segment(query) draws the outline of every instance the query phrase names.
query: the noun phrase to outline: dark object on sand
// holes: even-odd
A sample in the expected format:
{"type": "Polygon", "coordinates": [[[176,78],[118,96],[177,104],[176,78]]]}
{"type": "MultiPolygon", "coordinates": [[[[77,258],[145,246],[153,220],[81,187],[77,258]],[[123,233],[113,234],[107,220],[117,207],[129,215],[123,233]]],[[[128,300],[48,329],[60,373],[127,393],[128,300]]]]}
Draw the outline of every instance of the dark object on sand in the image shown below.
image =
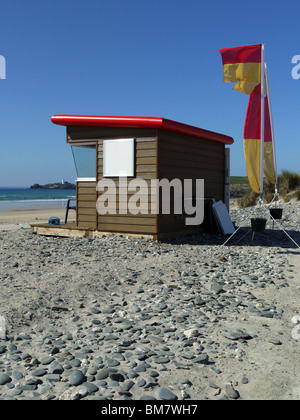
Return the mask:
{"type": "Polygon", "coordinates": [[[251,219],[251,223],[252,231],[255,232],[264,232],[266,227],[266,222],[268,221],[264,218],[253,218],[251,219]]]}

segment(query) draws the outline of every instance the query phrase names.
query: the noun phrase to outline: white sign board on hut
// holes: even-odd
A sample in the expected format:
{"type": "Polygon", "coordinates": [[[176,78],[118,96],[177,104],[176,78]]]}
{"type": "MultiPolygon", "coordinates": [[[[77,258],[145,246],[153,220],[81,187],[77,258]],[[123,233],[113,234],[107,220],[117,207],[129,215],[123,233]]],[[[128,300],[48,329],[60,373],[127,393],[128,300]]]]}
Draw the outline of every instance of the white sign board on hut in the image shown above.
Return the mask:
{"type": "Polygon", "coordinates": [[[134,176],[134,139],[118,139],[114,140],[103,140],[103,176],[106,177],[124,177],[122,176],[130,177],[134,176]]]}

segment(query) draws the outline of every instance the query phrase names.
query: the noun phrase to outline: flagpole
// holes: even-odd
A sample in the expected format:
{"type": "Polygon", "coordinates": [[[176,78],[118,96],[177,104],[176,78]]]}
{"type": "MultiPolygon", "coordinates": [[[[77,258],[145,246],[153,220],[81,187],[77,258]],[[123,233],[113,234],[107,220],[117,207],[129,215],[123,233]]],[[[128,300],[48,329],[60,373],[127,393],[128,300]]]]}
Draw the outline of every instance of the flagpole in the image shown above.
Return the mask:
{"type": "Polygon", "coordinates": [[[262,205],[263,201],[263,180],[264,158],[264,113],[265,115],[264,108],[264,93],[265,89],[264,78],[265,68],[264,63],[265,59],[264,48],[264,44],[262,44],[261,49],[261,133],[260,138],[261,142],[260,153],[260,202],[262,205]]]}
{"type": "Polygon", "coordinates": [[[273,157],[274,162],[275,180],[275,194],[278,194],[278,183],[277,166],[275,148],[274,129],[273,125],[273,121],[271,103],[270,92],[269,85],[268,72],[267,68],[267,64],[265,61],[265,71],[266,85],[268,101],[269,113],[270,117],[271,133],[272,137],[273,157]]]}

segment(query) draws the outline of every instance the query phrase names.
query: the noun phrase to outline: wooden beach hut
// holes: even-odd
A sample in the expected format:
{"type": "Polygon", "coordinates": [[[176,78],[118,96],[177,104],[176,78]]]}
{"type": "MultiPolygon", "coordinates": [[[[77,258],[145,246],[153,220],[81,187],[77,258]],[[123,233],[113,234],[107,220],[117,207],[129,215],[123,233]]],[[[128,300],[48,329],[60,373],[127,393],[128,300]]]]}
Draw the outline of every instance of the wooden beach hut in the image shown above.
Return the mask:
{"type": "MultiPolygon", "coordinates": [[[[225,192],[229,167],[226,163],[226,145],[231,145],[233,141],[232,137],[162,118],[150,117],[103,116],[56,115],[52,117],[52,123],[66,127],[66,141],[71,146],[77,172],[76,209],[76,223],[74,228],[84,230],[90,234],[111,232],[125,234],[147,235],[157,239],[164,236],[185,233],[195,230],[196,226],[186,226],[184,215],[174,214],[171,207],[170,214],[162,214],[161,210],[153,214],[150,210],[151,205],[155,200],[151,195],[150,185],[152,180],[195,179],[204,179],[204,198],[226,201],[225,192]],[[128,183],[133,180],[144,180],[149,188],[139,191],[146,194],[148,202],[139,214],[119,212],[119,208],[130,200],[134,192],[128,190],[126,194],[118,194],[121,187],[118,183],[123,179],[128,183]],[[96,204],[101,192],[96,190],[99,180],[111,179],[116,182],[117,202],[117,214],[99,214],[96,204]]],[[[205,206],[205,220],[209,216],[205,206]]],[[[170,200],[174,198],[171,193],[170,200]]]]}

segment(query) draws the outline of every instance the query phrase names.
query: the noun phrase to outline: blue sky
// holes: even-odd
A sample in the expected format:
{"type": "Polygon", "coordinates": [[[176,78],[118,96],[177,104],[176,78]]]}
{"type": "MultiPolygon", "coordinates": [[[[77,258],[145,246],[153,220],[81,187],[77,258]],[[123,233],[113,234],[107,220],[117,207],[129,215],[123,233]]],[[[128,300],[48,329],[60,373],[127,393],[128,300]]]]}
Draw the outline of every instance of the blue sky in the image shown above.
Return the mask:
{"type": "Polygon", "coordinates": [[[300,80],[292,79],[292,57],[300,55],[299,32],[300,2],[292,0],[284,3],[276,0],[243,2],[234,0],[209,2],[200,0],[83,0],[2,0],[0,7],[0,54],[6,59],[6,80],[0,79],[0,186],[29,186],[35,183],[55,182],[63,178],[74,182],[76,175],[70,148],[65,141],[65,128],[52,124],[51,115],[58,114],[125,115],[163,117],[232,136],[235,142],[231,149],[231,175],[247,175],[243,149],[243,134],[246,111],[249,97],[233,90],[233,84],[223,83],[222,63],[219,48],[264,43],[268,66],[278,168],[300,171],[300,118],[299,114],[300,80]]]}

